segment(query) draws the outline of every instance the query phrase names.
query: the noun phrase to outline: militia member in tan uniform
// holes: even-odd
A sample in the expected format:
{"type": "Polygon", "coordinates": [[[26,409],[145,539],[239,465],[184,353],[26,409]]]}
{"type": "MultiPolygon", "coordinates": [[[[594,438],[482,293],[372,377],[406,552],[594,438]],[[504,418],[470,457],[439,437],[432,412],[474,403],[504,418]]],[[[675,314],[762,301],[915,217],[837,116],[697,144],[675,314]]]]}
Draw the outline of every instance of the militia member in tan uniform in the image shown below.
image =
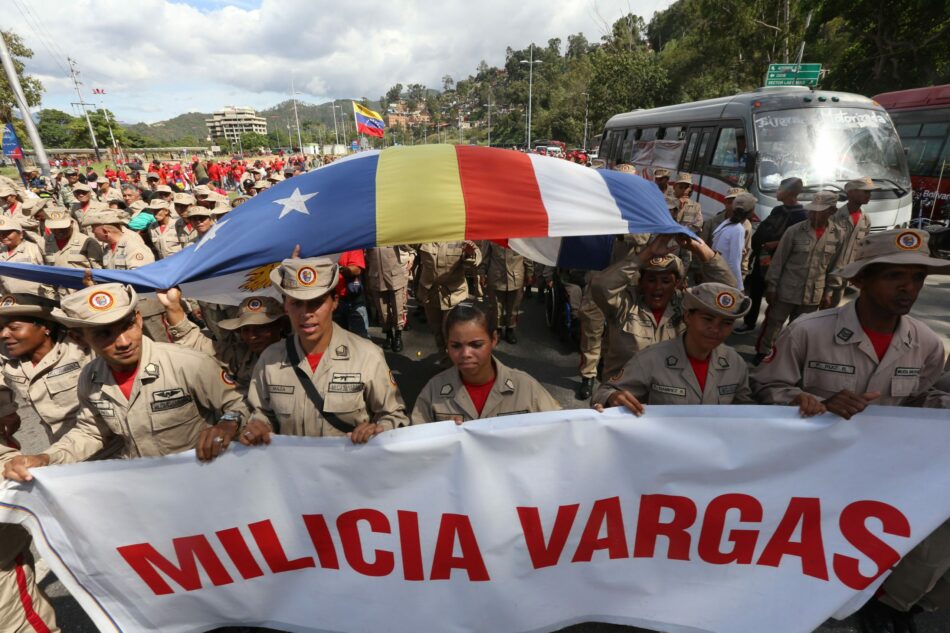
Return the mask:
{"type": "Polygon", "coordinates": [[[97,199],[101,202],[107,205],[112,201],[124,201],[121,190],[113,187],[109,179],[104,176],[100,176],[97,181],[97,199]]]}
{"type": "Polygon", "coordinates": [[[680,224],[692,230],[698,235],[703,227],[703,217],[700,203],[690,199],[692,191],[692,176],[688,173],[680,173],[673,185],[673,198],[677,201],[678,206],[673,215],[674,219],[680,224]]]}
{"type": "MultiPolygon", "coordinates": [[[[31,241],[24,239],[24,233],[19,220],[6,215],[0,215],[0,262],[35,264],[41,265],[45,263],[42,251],[38,245],[31,241]]],[[[37,282],[18,279],[8,276],[0,276],[0,293],[7,294],[31,294],[46,297],[53,297],[55,293],[51,287],[37,282]]]]}
{"type": "Polygon", "coordinates": [[[149,205],[148,210],[155,216],[155,222],[149,229],[151,242],[158,259],[162,259],[181,250],[183,246],[183,242],[177,230],[177,221],[172,217],[169,202],[155,198],[149,205]]]}
{"type": "Polygon", "coordinates": [[[334,324],[332,316],[338,302],[336,289],[339,276],[338,265],[325,258],[285,259],[270,275],[272,283],[284,296],[284,307],[294,331],[293,335],[265,350],[255,367],[248,395],[253,417],[241,434],[242,444],[268,443],[270,433],[303,436],[349,436],[354,443],[364,443],[379,433],[408,424],[404,403],[380,347],[334,324]]]}
{"type": "MultiPolygon", "coordinates": [[[[103,267],[104,252],[101,245],[97,240],[82,232],[71,216],[63,210],[58,210],[47,213],[45,221],[45,228],[49,230],[49,235],[45,236],[44,242],[46,263],[49,265],[85,269],[99,269],[103,267]]],[[[69,294],[69,289],[59,288],[60,294],[69,294]]]]}
{"type": "Polygon", "coordinates": [[[243,395],[247,394],[253,371],[262,352],[269,346],[282,340],[290,329],[283,308],[279,302],[268,296],[255,296],[244,299],[239,306],[235,318],[222,320],[218,324],[223,330],[237,332],[239,339],[237,343],[213,340],[204,334],[186,315],[179,290],[175,288],[156,294],[165,309],[168,331],[172,342],[203,352],[216,358],[227,371],[231,378],[236,381],[238,389],[243,395]]]}
{"type": "Polygon", "coordinates": [[[402,247],[389,246],[366,249],[365,260],[367,265],[365,276],[369,293],[376,305],[382,330],[386,336],[386,347],[397,353],[403,350],[402,334],[409,276],[404,260],[409,258],[402,247]]]}
{"type": "MultiPolygon", "coordinates": [[[[856,244],[867,237],[871,229],[871,222],[869,216],[862,211],[862,207],[870,202],[872,192],[879,189],[870,177],[863,177],[846,182],[844,187],[848,201],[833,214],[831,221],[836,224],[842,229],[844,246],[839,261],[839,266],[843,267],[854,261],[856,244]]],[[[846,284],[841,283],[834,289],[831,301],[831,306],[837,306],[843,297],[846,284]]]]}
{"type": "Polygon", "coordinates": [[[841,227],[828,221],[836,206],[838,194],[827,191],[817,192],[807,207],[809,221],[796,224],[784,233],[773,256],[766,275],[766,299],[769,303],[764,326],[756,343],[757,363],[770,351],[775,340],[788,320],[793,320],[799,316],[831,305],[832,290],[841,281],[832,274],[838,266],[843,246],[843,237],[841,227]]]}
{"type": "Polygon", "coordinates": [[[482,261],[479,267],[479,284],[487,288],[488,302],[492,322],[500,328],[504,328],[504,337],[507,343],[517,344],[516,328],[525,286],[533,284],[533,263],[511,249],[503,247],[487,240],[482,246],[482,261]]]}
{"type": "Polygon", "coordinates": [[[458,424],[475,419],[516,414],[558,410],[561,406],[536,380],[524,372],[507,367],[492,355],[498,341],[498,332],[490,318],[479,305],[460,304],[448,312],[445,324],[449,356],[454,366],[436,375],[424,387],[415,404],[412,414],[412,424],[448,420],[453,420],[458,424]]]}
{"type": "Polygon", "coordinates": [[[671,175],[669,170],[664,168],[657,168],[653,170],[653,179],[661,193],[663,193],[664,197],[673,200],[673,195],[672,189],[669,185],[669,180],[671,175]]]}
{"type": "MultiPolygon", "coordinates": [[[[683,264],[678,257],[669,254],[671,235],[661,235],[655,237],[642,252],[612,265],[600,273],[591,284],[591,296],[607,317],[608,337],[608,351],[604,367],[604,376],[615,376],[633,356],[653,344],[674,338],[683,332],[683,292],[679,287],[684,275],[683,264]]],[[[676,236],[676,240],[681,252],[688,249],[702,264],[704,278],[734,287],[735,279],[723,259],[704,243],[684,236],[676,236]]]]}
{"type": "Polygon", "coordinates": [[[439,353],[445,353],[445,343],[442,324],[445,315],[451,308],[468,298],[468,286],[466,280],[466,266],[477,268],[481,262],[481,253],[476,244],[470,241],[458,242],[424,243],[419,246],[419,296],[424,301],[426,318],[430,329],[434,335],[439,353]]]}
{"type": "Polygon", "coordinates": [[[643,413],[645,404],[747,404],[753,402],[749,386],[747,365],[743,358],[724,342],[732,332],[734,322],[748,311],[752,301],[734,287],[717,283],[705,283],[686,290],[682,297],[685,332],[675,338],[657,343],[635,355],[622,370],[599,387],[592,400],[595,406],[625,406],[637,415],[643,413]]]}
{"type": "Polygon", "coordinates": [[[72,205],[77,202],[77,198],[73,194],[73,187],[79,183],[79,173],[74,167],[67,167],[62,172],[66,182],[61,184],[59,190],[59,205],[67,209],[71,209],[72,205]]]}
{"type": "Polygon", "coordinates": [[[3,476],[20,481],[30,481],[29,469],[50,464],[73,463],[89,459],[117,436],[122,443],[119,455],[124,458],[163,456],[197,448],[199,458],[206,459],[218,455],[234,437],[247,414],[247,408],[231,381],[225,380],[216,361],[205,354],[167,343],[156,343],[143,336],[141,315],[136,308],[137,296],[132,287],[109,283],[85,288],[62,299],[61,308],[52,310],[52,316],[62,324],[77,331],[97,356],[81,370],[78,383],[80,409],[76,425],[41,454],[17,457],[7,464],[3,476]]]}
{"type": "MultiPolygon", "coordinates": [[[[803,316],[782,333],[770,355],[752,372],[754,395],[762,403],[811,405],[815,412],[828,411],[849,420],[872,404],[950,409],[950,395],[933,387],[944,370],[944,347],[940,336],[909,314],[929,274],[950,274],[950,262],[929,257],[927,232],[901,229],[868,235],[856,244],[856,260],[836,272],[861,290],[857,299],[837,308],[803,316]]],[[[863,632],[915,631],[912,613],[921,609],[933,610],[950,606],[950,520],[937,529],[900,562],[882,586],[882,591],[858,612],[863,632]]]]}
{"type": "Polygon", "coordinates": [[[93,190],[89,185],[82,183],[78,183],[71,189],[77,201],[68,208],[71,214],[81,226],[89,215],[99,210],[107,208],[107,205],[99,202],[95,198],[93,190]]]}
{"type": "Polygon", "coordinates": [[[105,245],[103,261],[103,267],[107,269],[130,270],[155,262],[155,258],[152,252],[137,233],[128,229],[126,219],[118,210],[110,209],[96,211],[85,219],[85,224],[91,227],[95,238],[105,245]]]}
{"type": "MultiPolygon", "coordinates": [[[[37,583],[34,567],[34,559],[30,549],[31,537],[28,531],[20,525],[4,524],[0,522],[0,626],[5,633],[61,633],[56,623],[55,612],[46,595],[37,583]]],[[[0,435],[0,468],[20,453],[4,444],[4,439],[0,435]]]]}

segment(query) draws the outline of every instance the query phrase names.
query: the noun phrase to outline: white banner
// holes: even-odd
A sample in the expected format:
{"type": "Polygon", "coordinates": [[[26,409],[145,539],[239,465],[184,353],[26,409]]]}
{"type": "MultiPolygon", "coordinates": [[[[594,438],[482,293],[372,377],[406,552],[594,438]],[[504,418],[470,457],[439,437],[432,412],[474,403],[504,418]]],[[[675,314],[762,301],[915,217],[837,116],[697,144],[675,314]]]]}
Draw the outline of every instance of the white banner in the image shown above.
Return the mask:
{"type": "Polygon", "coordinates": [[[34,485],[0,487],[0,521],[22,522],[33,532],[39,552],[103,631],[198,632],[218,625],[249,624],[302,632],[547,631],[591,619],[672,632],[809,632],[833,615],[843,617],[860,606],[899,557],[950,516],[950,470],[945,466],[950,429],[945,411],[873,407],[849,422],[829,415],[805,421],[790,407],[650,407],[642,419],[617,411],[577,410],[413,427],[384,434],[359,447],[342,440],[277,437],[271,447],[234,449],[212,464],[198,464],[192,452],[166,458],[39,468],[34,485]]]}

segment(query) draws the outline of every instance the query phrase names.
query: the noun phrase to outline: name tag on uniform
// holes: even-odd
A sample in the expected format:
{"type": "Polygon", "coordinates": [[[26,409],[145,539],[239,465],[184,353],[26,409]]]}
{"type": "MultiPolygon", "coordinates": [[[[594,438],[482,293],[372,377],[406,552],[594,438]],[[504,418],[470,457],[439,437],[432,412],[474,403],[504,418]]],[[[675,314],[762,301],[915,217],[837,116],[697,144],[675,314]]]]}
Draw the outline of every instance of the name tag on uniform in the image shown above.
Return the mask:
{"type": "Polygon", "coordinates": [[[896,367],[894,375],[900,377],[915,377],[919,376],[920,372],[920,368],[896,367]]]}
{"type": "Polygon", "coordinates": [[[361,379],[361,373],[350,373],[336,372],[332,374],[331,381],[328,386],[328,392],[335,393],[355,393],[360,392],[364,389],[364,384],[361,379]]]}
{"type": "Polygon", "coordinates": [[[848,374],[855,374],[855,370],[854,366],[816,361],[808,361],[808,368],[837,373],[848,374]]]}
{"type": "Polygon", "coordinates": [[[281,394],[285,394],[289,395],[294,393],[294,386],[278,385],[269,385],[268,388],[269,393],[281,394]]]}
{"type": "Polygon", "coordinates": [[[98,413],[104,417],[115,417],[114,409],[111,402],[104,400],[91,400],[91,404],[97,409],[98,413]]]}
{"type": "Polygon", "coordinates": [[[499,413],[498,412],[497,417],[499,417],[514,415],[525,414],[530,413],[530,411],[526,409],[527,410],[522,410],[503,413],[499,413]]]}
{"type": "Polygon", "coordinates": [[[161,412],[179,408],[193,401],[191,395],[186,394],[183,389],[179,388],[171,389],[154,392],[152,395],[153,402],[149,405],[152,412],[161,412]]]}
{"type": "Polygon", "coordinates": [[[719,395],[732,395],[736,393],[738,385],[736,384],[729,385],[723,385],[718,388],[719,395]]]}
{"type": "Polygon", "coordinates": [[[81,370],[81,365],[77,362],[73,362],[52,370],[47,374],[47,377],[51,378],[75,371],[81,370]]]}
{"type": "Polygon", "coordinates": [[[679,397],[686,397],[686,390],[683,388],[678,388],[670,386],[666,386],[657,384],[652,384],[651,389],[658,392],[679,397]]]}

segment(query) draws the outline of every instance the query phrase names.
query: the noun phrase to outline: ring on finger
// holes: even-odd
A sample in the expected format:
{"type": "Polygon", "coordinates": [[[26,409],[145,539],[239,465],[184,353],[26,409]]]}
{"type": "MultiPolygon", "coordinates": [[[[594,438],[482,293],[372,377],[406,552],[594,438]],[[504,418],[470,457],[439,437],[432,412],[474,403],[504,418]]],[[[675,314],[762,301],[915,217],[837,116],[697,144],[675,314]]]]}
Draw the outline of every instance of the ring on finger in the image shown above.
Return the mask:
{"type": "Polygon", "coordinates": [[[224,440],[222,436],[216,436],[213,440],[214,443],[218,444],[222,444],[224,440]]]}

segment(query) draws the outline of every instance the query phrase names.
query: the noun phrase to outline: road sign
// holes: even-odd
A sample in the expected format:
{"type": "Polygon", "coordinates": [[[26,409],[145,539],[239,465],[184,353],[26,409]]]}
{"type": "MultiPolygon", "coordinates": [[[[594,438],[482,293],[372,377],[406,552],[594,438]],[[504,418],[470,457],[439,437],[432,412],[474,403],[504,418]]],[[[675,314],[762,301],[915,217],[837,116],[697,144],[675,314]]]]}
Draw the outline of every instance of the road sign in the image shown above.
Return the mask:
{"type": "Polygon", "coordinates": [[[817,63],[811,63],[807,64],[771,64],[768,69],[765,86],[816,86],[821,74],[821,64],[817,63]]]}

